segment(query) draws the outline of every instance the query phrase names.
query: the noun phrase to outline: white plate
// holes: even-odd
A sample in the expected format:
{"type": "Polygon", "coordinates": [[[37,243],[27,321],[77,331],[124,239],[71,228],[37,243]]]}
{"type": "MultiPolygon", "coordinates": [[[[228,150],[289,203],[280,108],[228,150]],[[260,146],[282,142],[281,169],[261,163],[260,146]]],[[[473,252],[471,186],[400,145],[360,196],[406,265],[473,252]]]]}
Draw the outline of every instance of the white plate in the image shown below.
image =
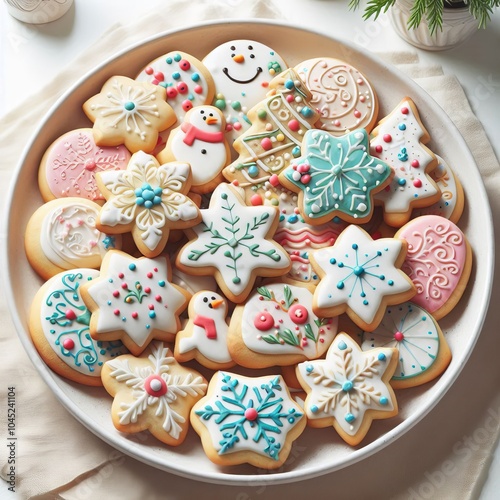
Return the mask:
{"type": "Polygon", "coordinates": [[[105,441],[121,451],[155,467],[183,476],[208,482],[230,484],[249,484],[254,477],[261,484],[271,483],[276,484],[306,479],[339,469],[363,459],[380,450],[409,430],[435,406],[454,382],[469,356],[480,333],[491,291],[493,272],[493,234],[491,214],[483,184],[474,161],[463,139],[449,118],[423,90],[402,74],[371,55],[361,52],[348,42],[288,25],[262,21],[207,23],[161,34],[110,59],[85,76],[59,100],[44,119],[25,151],[17,170],[11,191],[6,224],[8,237],[4,239],[2,247],[6,268],[2,271],[13,317],[21,341],[41,375],[62,403],[80,422],[105,441]],[[90,125],[81,109],[82,102],[97,92],[108,78],[116,74],[135,76],[149,61],[169,51],[182,50],[201,58],[213,48],[223,42],[239,38],[255,39],[276,49],[291,66],[311,57],[330,56],[345,60],[359,69],[371,82],[378,94],[380,102],[380,117],[385,116],[406,95],[413,98],[433,139],[429,146],[450,164],[461,180],[466,194],[466,209],[459,223],[469,239],[474,253],[474,264],[471,278],[464,296],[452,313],[440,321],[453,354],[453,359],[448,369],[438,380],[422,387],[397,392],[400,414],[395,418],[375,422],[361,446],[352,448],[343,443],[332,428],[307,430],[297,441],[288,460],[280,470],[268,473],[245,465],[229,468],[217,467],[206,458],[196,434],[191,430],[185,443],[175,449],[164,446],[147,433],[125,437],[114,429],[109,414],[111,399],[102,388],[90,388],[71,383],[52,373],[42,361],[31,342],[27,328],[27,315],[32,299],[41,283],[40,278],[33,272],[24,256],[23,245],[24,233],[29,217],[42,202],[37,185],[37,172],[40,159],[50,143],[68,130],[90,125]]]}

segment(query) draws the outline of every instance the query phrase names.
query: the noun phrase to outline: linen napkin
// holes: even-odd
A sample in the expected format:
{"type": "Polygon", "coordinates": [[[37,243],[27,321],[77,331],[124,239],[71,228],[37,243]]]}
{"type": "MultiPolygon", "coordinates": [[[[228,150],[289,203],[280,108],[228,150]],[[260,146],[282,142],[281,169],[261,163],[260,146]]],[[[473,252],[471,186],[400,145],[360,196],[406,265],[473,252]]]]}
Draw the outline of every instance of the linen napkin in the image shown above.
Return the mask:
{"type": "MultiPolygon", "coordinates": [[[[99,492],[109,498],[166,498],[185,498],[189,484],[190,497],[199,492],[210,498],[210,490],[218,498],[270,498],[278,493],[277,487],[266,487],[254,481],[247,487],[227,487],[222,490],[161,472],[120,454],[94,436],[69,415],[41,380],[21,346],[10,320],[3,295],[0,299],[0,363],[3,380],[15,383],[18,396],[18,427],[22,435],[22,446],[18,450],[18,490],[22,498],[40,497],[47,498],[91,498],[99,492]]],[[[264,1],[240,3],[237,9],[228,8],[228,3],[199,0],[193,9],[193,2],[171,1],[161,12],[157,11],[127,25],[114,25],[100,40],[81,55],[49,85],[3,118],[0,139],[2,154],[0,158],[0,186],[5,190],[26,138],[55,99],[73,83],[76,75],[82,74],[96,65],[96,53],[100,60],[133,43],[166,29],[209,19],[234,17],[245,18],[284,18],[273,3],[264,1]]],[[[408,476],[396,478],[389,469],[384,472],[384,463],[398,465],[408,450],[418,446],[420,436],[432,427],[431,420],[437,409],[416,427],[412,436],[405,436],[396,443],[363,463],[324,477],[299,483],[290,488],[280,487],[292,498],[309,494],[311,490],[329,492],[334,483],[338,498],[363,496],[386,482],[385,497],[407,498],[415,493],[423,499],[431,487],[438,491],[440,498],[467,498],[482,481],[481,475],[498,432],[498,418],[491,434],[491,443],[471,452],[470,459],[453,462],[457,472],[449,476],[441,469],[451,446],[445,443],[436,459],[410,473],[416,481],[412,486],[408,476]],[[361,474],[366,481],[355,480],[361,474]]],[[[500,191],[500,168],[482,127],[470,108],[459,82],[453,76],[443,75],[440,67],[424,67],[413,53],[382,54],[387,61],[395,64],[422,85],[450,115],[466,140],[486,181],[492,207],[499,226],[500,200],[494,195],[500,191]]],[[[459,396],[451,391],[438,407],[458,405],[459,396]]],[[[494,331],[499,320],[489,315],[484,331],[494,331]]],[[[470,420],[471,432],[486,425],[481,418],[470,420]]],[[[0,454],[1,475],[5,478],[7,470],[4,454],[0,454]]],[[[0,390],[0,412],[6,407],[6,392],[0,390]]],[[[491,408],[500,410],[500,400],[489,403],[491,408]]],[[[498,303],[498,292],[491,300],[498,303]]],[[[6,237],[3,227],[0,237],[6,237]]]]}

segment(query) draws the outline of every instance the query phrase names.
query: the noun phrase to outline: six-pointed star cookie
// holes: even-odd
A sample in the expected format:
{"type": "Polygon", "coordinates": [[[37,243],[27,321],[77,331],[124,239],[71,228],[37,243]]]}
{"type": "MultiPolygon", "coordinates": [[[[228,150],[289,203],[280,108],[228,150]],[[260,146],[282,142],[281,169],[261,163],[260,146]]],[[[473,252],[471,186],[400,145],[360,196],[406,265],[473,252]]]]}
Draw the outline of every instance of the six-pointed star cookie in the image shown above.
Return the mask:
{"type": "Polygon", "coordinates": [[[153,259],[143,257],[136,259],[119,250],[111,250],[106,255],[102,264],[100,277],[82,285],[81,294],[86,305],[92,314],[89,327],[92,338],[99,340],[115,340],[120,339],[133,354],[138,355],[144,350],[152,339],[172,341],[180,328],[179,314],[187,307],[189,294],[179,287],[170,282],[171,273],[168,261],[164,256],[153,259]]]}
{"type": "Polygon", "coordinates": [[[149,153],[153,151],[157,143],[159,132],[165,130],[176,122],[176,116],[171,106],[165,102],[166,98],[166,88],[145,82],[138,82],[123,76],[113,76],[103,86],[101,92],[88,99],[83,105],[83,109],[90,120],[94,122],[93,132],[96,144],[100,146],[116,146],[124,143],[129,151],[134,152],[141,150],[149,153]]]}
{"type": "Polygon", "coordinates": [[[416,289],[409,277],[400,269],[406,254],[406,242],[392,238],[385,238],[374,240],[363,229],[351,224],[340,235],[333,246],[314,251],[310,257],[311,262],[321,280],[315,291],[313,309],[319,317],[331,317],[346,312],[353,321],[364,330],[371,331],[377,327],[383,316],[387,305],[398,304],[410,299],[415,295],[416,289]]]}
{"type": "Polygon", "coordinates": [[[191,184],[191,167],[186,163],[173,162],[160,165],[155,157],[140,151],[132,156],[126,170],[101,172],[96,175],[97,184],[107,200],[100,212],[96,227],[111,234],[131,231],[135,242],[142,254],[148,257],[155,257],[162,252],[166,244],[171,228],[182,229],[199,223],[201,219],[199,209],[191,199],[186,196],[191,184]]]}
{"type": "Polygon", "coordinates": [[[308,394],[305,403],[305,411],[308,418],[308,424],[312,427],[326,427],[332,425],[344,440],[352,446],[359,444],[368,432],[373,419],[382,419],[394,416],[398,413],[397,401],[389,382],[397,366],[397,350],[392,348],[380,348],[363,351],[352,338],[342,332],[337,336],[329,349],[325,360],[307,361],[299,364],[296,369],[297,376],[301,385],[308,394]]]}
{"type": "Polygon", "coordinates": [[[140,357],[129,355],[122,355],[106,363],[102,370],[103,386],[114,399],[111,412],[114,425],[120,432],[135,433],[148,429],[158,440],[173,446],[181,444],[186,436],[189,426],[189,413],[194,403],[206,393],[207,381],[196,371],[178,364],[173,357],[171,351],[161,342],[154,342],[148,350],[140,357]]]}
{"type": "Polygon", "coordinates": [[[365,223],[371,218],[373,211],[372,195],[381,190],[390,182],[393,172],[389,165],[377,158],[370,156],[368,136],[364,129],[359,129],[340,137],[336,137],[325,131],[310,130],[305,133],[302,147],[303,155],[295,160],[279,176],[280,182],[289,189],[299,194],[298,207],[305,221],[313,225],[323,224],[336,217],[351,223],[365,223]]]}
{"type": "Polygon", "coordinates": [[[226,296],[235,303],[242,303],[251,292],[256,276],[271,277],[287,274],[291,267],[291,261],[286,251],[279,245],[271,240],[279,221],[278,209],[271,206],[263,206],[247,207],[243,200],[229,184],[220,184],[212,195],[209,208],[201,211],[202,222],[187,232],[195,238],[182,248],[176,259],[176,267],[189,274],[202,275],[214,274],[218,284],[226,296]]]}

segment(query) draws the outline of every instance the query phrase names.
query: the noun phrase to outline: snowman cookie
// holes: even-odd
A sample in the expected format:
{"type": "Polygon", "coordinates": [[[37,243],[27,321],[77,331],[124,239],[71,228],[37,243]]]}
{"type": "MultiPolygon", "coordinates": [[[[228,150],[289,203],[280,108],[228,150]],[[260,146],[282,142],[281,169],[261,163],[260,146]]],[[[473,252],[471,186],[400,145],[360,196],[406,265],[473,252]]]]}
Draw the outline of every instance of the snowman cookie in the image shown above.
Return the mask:
{"type": "Polygon", "coordinates": [[[209,193],[219,184],[223,181],[222,170],[230,160],[230,149],[225,137],[225,120],[223,114],[218,108],[206,105],[193,108],[186,114],[180,126],[171,131],[165,148],[156,156],[161,163],[173,161],[180,161],[189,163],[192,174],[192,180],[191,191],[199,193],[209,193]]]}
{"type": "Polygon", "coordinates": [[[189,320],[185,327],[176,336],[175,349],[174,354],[177,361],[184,362],[195,359],[202,365],[212,369],[225,369],[236,365],[231,357],[227,346],[228,326],[228,303],[221,295],[209,290],[196,293],[189,302],[189,320]]]}
{"type": "Polygon", "coordinates": [[[236,364],[251,368],[262,368],[274,366],[291,365],[309,359],[319,358],[326,352],[337,332],[338,319],[318,318],[312,311],[313,294],[308,288],[278,283],[258,287],[248,298],[245,304],[237,306],[231,317],[230,330],[228,341],[229,351],[236,364]]]}
{"type": "Polygon", "coordinates": [[[193,56],[181,51],[172,51],[150,62],[135,79],[141,82],[148,82],[166,89],[166,101],[173,108],[178,120],[182,120],[187,112],[195,106],[210,104],[213,100],[215,88],[212,77],[203,63],[193,56]]]}
{"type": "Polygon", "coordinates": [[[222,44],[215,48],[204,58],[203,62],[213,77],[215,84],[215,105],[225,113],[227,129],[233,140],[251,125],[246,116],[249,109],[265,98],[270,80],[276,75],[287,68],[285,61],[271,48],[259,42],[251,40],[233,40],[222,44]]]}

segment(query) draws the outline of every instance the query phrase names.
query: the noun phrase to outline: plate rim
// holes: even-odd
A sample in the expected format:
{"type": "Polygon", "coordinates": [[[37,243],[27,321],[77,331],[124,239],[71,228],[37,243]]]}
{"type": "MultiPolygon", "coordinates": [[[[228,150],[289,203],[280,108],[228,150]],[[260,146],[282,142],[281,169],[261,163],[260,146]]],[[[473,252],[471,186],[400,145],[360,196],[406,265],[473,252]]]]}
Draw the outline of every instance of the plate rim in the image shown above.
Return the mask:
{"type": "MultiPolygon", "coordinates": [[[[134,43],[113,54],[84,74],[60,95],[41,119],[23,150],[10,181],[6,202],[7,210],[3,212],[0,255],[1,276],[10,313],[17,335],[29,357],[42,378],[63,406],[83,425],[103,441],[122,452],[148,465],[173,473],[182,477],[215,484],[234,485],[248,485],[254,481],[260,485],[290,483],[308,479],[340,470],[371,456],[402,436],[428,415],[453,385],[468,360],[479,337],[486,317],[493,284],[493,272],[488,273],[488,280],[482,288],[482,307],[474,324],[475,335],[468,342],[457,369],[446,377],[446,371],[435,384],[436,396],[425,403],[421,411],[408,417],[383,435],[359,449],[353,449],[352,455],[340,464],[309,467],[283,472],[269,471],[265,474],[234,474],[221,471],[213,472],[187,471],[173,463],[163,464],[146,456],[147,450],[134,442],[124,440],[120,434],[108,436],[94,428],[88,417],[64,392],[55,381],[56,376],[42,361],[23,326],[14,298],[11,277],[8,235],[11,228],[11,208],[19,178],[31,146],[42,130],[45,122],[57,111],[60,105],[84,82],[127,53],[166,37],[200,28],[215,26],[230,26],[239,24],[276,26],[305,32],[327,38],[346,47],[357,54],[361,53],[389,72],[395,75],[418,94],[423,92],[429,100],[439,106],[430,94],[395,66],[386,62],[379,55],[369,52],[365,53],[352,42],[317,29],[298,26],[292,23],[273,19],[244,19],[218,19],[199,22],[161,32],[134,43]]],[[[493,218],[484,183],[476,162],[465,140],[452,120],[443,109],[442,119],[461,141],[466,155],[465,161],[475,166],[481,197],[485,198],[488,209],[484,215],[492,232],[486,236],[487,259],[486,268],[494,271],[495,252],[493,233],[493,218]]]]}

